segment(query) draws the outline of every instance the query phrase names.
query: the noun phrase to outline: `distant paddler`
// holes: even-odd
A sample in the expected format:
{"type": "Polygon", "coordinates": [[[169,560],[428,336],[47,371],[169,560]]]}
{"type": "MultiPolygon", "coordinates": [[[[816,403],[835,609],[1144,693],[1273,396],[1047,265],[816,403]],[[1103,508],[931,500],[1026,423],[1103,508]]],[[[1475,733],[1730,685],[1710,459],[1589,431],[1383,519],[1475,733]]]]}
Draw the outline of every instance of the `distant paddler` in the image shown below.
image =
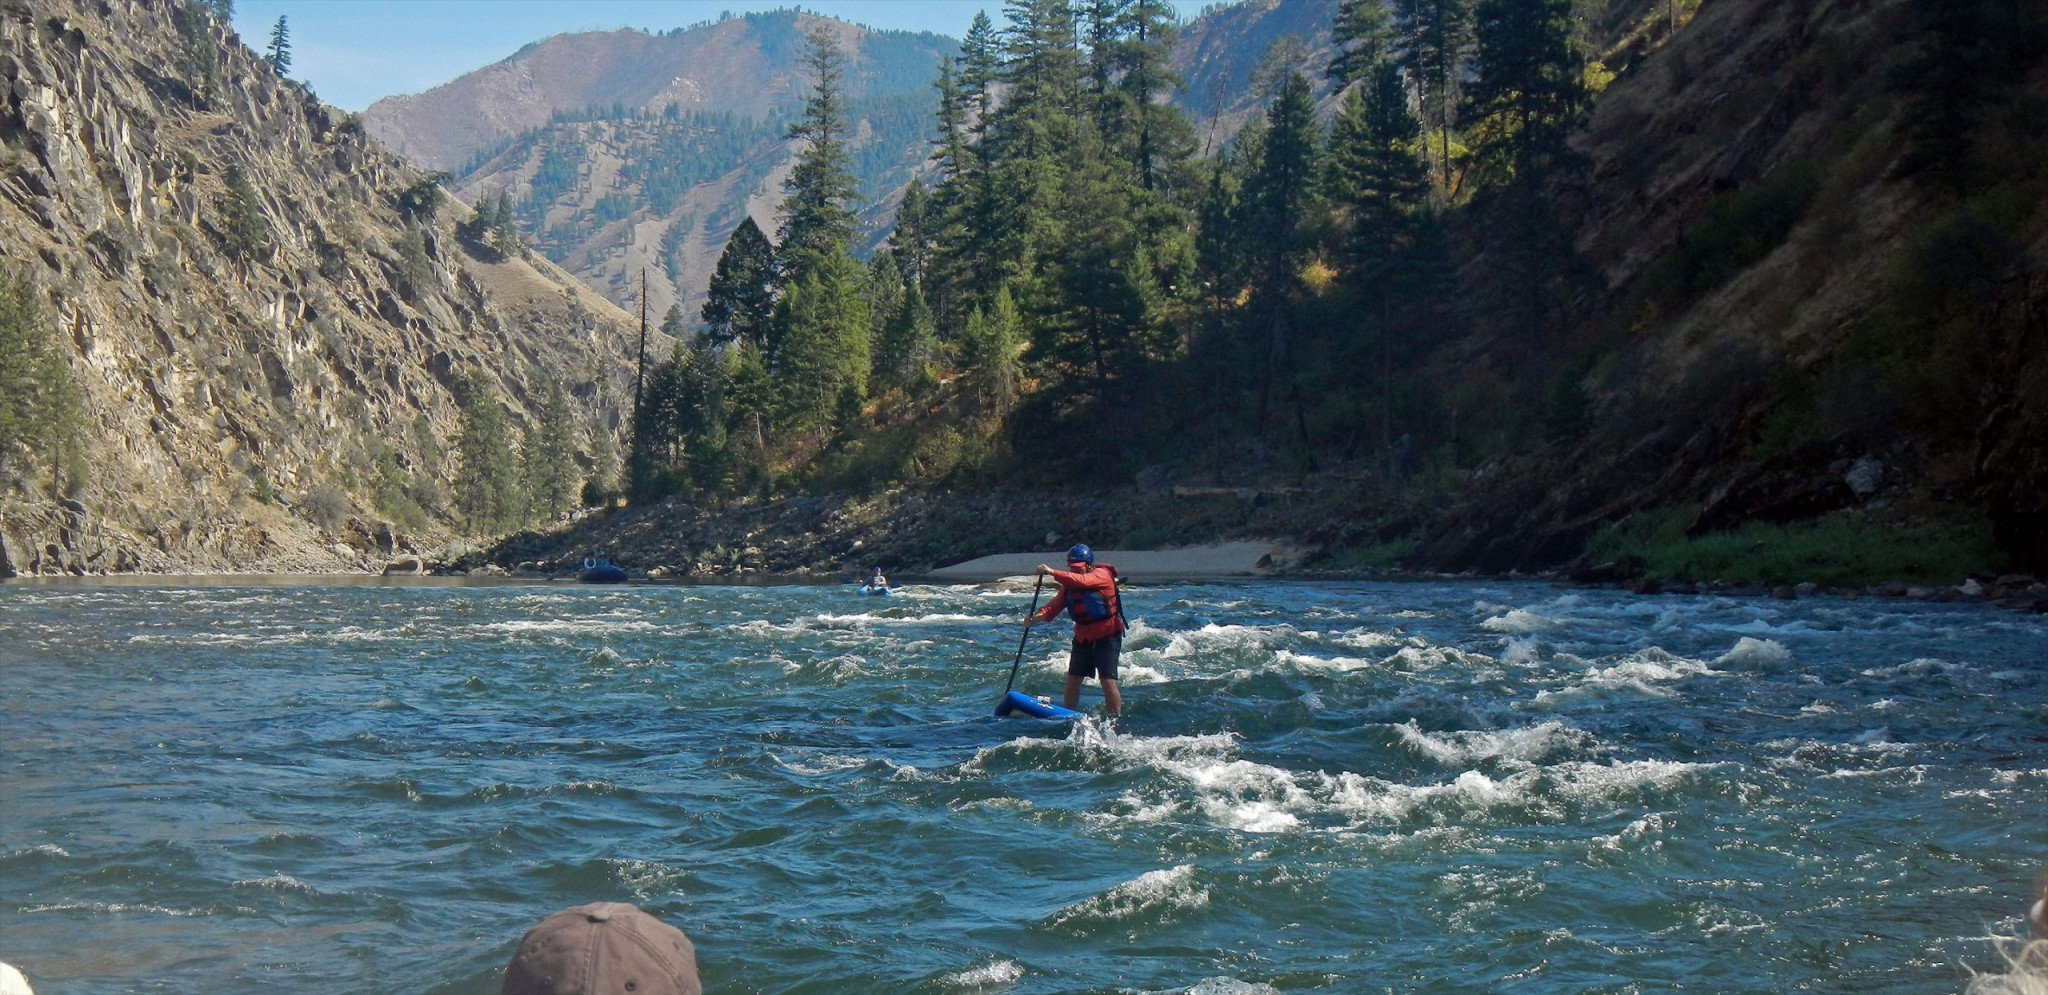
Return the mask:
{"type": "Polygon", "coordinates": [[[1117,717],[1121,712],[1121,697],[1118,682],[1118,666],[1125,625],[1118,586],[1120,578],[1112,565],[1096,563],[1092,549],[1084,543],[1071,546],[1067,555],[1069,570],[1061,572],[1041,563],[1037,569],[1039,577],[1051,576],[1060,586],[1060,591],[1044,608],[1026,618],[1026,628],[1054,620],[1063,610],[1072,618],[1075,626],[1063,701],[1066,708],[1077,709],[1083,680],[1095,676],[1102,686],[1106,714],[1117,717]]]}

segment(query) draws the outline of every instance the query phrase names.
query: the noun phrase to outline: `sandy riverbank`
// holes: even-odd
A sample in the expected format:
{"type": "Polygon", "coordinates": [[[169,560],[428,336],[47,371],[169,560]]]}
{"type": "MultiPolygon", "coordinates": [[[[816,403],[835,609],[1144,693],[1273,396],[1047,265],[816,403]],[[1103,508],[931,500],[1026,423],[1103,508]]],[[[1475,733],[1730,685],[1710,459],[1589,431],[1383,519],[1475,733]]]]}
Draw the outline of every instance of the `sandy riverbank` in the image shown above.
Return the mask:
{"type": "MultiPolygon", "coordinates": [[[[1121,574],[1141,582],[1251,576],[1273,573],[1292,565],[1298,558],[1298,551],[1279,543],[1240,541],[1168,550],[1097,550],[1097,562],[1113,565],[1121,574]]],[[[933,579],[960,582],[974,582],[1033,574],[1040,563],[1063,569],[1065,549],[989,555],[932,570],[926,575],[933,579]]]]}

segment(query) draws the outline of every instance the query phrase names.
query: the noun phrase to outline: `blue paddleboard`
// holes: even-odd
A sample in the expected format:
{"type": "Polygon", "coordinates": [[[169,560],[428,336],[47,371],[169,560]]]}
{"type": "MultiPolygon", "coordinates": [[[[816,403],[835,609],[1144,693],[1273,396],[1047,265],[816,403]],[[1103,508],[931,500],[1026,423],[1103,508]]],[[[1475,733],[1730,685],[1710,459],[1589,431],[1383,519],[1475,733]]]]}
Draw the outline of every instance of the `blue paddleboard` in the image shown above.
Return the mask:
{"type": "Polygon", "coordinates": [[[996,707],[995,714],[1000,717],[1018,716],[1052,720],[1070,721],[1085,718],[1081,713],[1033,697],[1022,692],[1012,690],[1008,692],[996,707]]]}

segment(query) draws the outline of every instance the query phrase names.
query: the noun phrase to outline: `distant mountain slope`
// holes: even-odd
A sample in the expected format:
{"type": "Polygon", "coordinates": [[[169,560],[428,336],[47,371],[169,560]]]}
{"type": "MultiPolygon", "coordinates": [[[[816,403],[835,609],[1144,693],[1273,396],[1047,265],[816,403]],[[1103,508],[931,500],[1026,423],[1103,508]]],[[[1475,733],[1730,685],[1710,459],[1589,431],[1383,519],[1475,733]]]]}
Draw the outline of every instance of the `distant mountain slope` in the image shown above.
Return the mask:
{"type": "Polygon", "coordinates": [[[373,566],[406,547],[446,541],[454,532],[443,503],[456,467],[456,380],[474,372],[495,384],[515,425],[529,424],[543,384],[561,381],[580,399],[580,423],[615,424],[631,388],[626,317],[545,260],[480,261],[450,231],[461,206],[433,208],[421,174],[272,70],[196,4],[151,0],[111,4],[65,0],[0,0],[0,168],[0,261],[29,280],[83,391],[83,461],[55,479],[45,472],[0,497],[0,573],[218,569],[338,570],[373,566]],[[391,514],[391,489],[403,483],[420,514],[391,514]]]}
{"type": "Polygon", "coordinates": [[[536,248],[623,307],[637,307],[643,271],[655,320],[679,302],[693,321],[718,256],[738,219],[749,213],[772,232],[781,176],[795,153],[782,135],[813,84],[799,67],[809,31],[823,27],[849,55],[847,84],[856,170],[867,188],[871,237],[879,237],[891,197],[925,160],[939,59],[957,45],[940,35],[874,31],[816,15],[777,10],[661,35],[630,31],[555,36],[424,95],[381,100],[364,114],[369,130],[422,163],[454,170],[458,195],[471,204],[509,194],[536,248]]]}
{"type": "Polygon", "coordinates": [[[562,34],[532,43],[506,59],[421,94],[385,98],[369,106],[361,116],[371,134],[424,168],[467,171],[477,153],[522,133],[548,126],[559,114],[599,109],[659,115],[669,110],[779,121],[801,104],[810,84],[799,67],[806,34],[818,26],[831,31],[849,56],[848,94],[855,98],[928,92],[941,54],[954,50],[955,42],[937,34],[872,31],[841,21],[788,10],[735,17],[696,27],[658,34],[632,30],[562,34]]]}

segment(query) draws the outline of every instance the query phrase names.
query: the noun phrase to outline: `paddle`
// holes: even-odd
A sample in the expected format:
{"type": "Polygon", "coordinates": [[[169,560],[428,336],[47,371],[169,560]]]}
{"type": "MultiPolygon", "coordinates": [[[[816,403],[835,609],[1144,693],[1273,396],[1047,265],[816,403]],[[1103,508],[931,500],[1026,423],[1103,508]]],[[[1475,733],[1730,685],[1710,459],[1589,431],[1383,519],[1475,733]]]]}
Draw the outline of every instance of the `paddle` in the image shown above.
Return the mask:
{"type": "Polygon", "coordinates": [[[1042,590],[1044,575],[1040,574],[1037,579],[1032,602],[1020,640],[1015,661],[1005,688],[1005,698],[1010,693],[1021,664],[1021,659],[1030,628],[1029,619],[1035,612],[1042,590]]]}

